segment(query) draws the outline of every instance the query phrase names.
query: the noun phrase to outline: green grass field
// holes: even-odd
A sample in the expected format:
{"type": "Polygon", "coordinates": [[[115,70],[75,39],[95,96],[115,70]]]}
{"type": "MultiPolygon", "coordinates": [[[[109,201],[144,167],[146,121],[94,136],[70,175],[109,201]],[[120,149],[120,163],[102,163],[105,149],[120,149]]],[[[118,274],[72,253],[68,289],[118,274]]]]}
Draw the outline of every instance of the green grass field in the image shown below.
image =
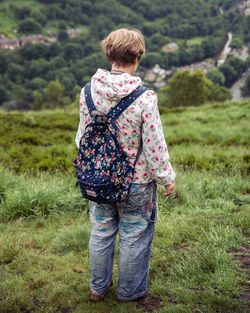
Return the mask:
{"type": "Polygon", "coordinates": [[[187,43],[190,45],[201,44],[202,42],[206,37],[196,36],[198,37],[194,37],[187,40],[187,43]]]}
{"type": "MultiPolygon", "coordinates": [[[[78,189],[74,187],[75,179],[71,163],[75,155],[74,138],[78,122],[78,111],[73,111],[66,114],[61,111],[17,113],[0,113],[1,132],[0,137],[0,158],[2,162],[0,172],[0,313],[28,312],[45,313],[59,312],[90,313],[132,313],[147,312],[168,313],[248,313],[250,309],[249,289],[249,275],[238,256],[243,253],[242,248],[249,249],[250,235],[249,132],[250,100],[241,103],[209,104],[205,106],[174,110],[163,110],[162,119],[173,165],[177,173],[176,192],[167,200],[159,187],[159,211],[153,245],[150,276],[150,293],[155,296],[154,301],[148,304],[139,303],[117,304],[115,297],[115,289],[106,296],[104,303],[92,304],[88,302],[89,288],[88,242],[90,227],[87,210],[87,203],[82,199],[78,189]]],[[[117,261],[114,270],[115,284],[117,280],[117,261]]]]}

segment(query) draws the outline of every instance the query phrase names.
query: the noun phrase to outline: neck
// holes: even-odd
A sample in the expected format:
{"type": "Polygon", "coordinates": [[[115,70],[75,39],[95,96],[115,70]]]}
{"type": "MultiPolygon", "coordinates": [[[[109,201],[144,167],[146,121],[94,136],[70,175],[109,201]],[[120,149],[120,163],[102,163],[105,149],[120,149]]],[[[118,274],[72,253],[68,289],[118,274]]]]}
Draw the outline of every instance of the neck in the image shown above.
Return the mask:
{"type": "Polygon", "coordinates": [[[118,66],[114,64],[112,64],[111,72],[112,71],[118,71],[130,74],[131,75],[133,75],[135,71],[135,67],[134,65],[128,66],[124,67],[126,66],[118,66]]]}

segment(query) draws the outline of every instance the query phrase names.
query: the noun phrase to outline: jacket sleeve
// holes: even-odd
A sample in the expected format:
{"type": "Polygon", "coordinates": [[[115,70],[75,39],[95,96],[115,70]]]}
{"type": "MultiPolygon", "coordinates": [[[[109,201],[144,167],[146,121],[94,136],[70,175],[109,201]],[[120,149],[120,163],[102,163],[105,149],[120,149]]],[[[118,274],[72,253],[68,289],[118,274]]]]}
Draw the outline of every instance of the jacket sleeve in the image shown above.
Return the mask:
{"type": "Polygon", "coordinates": [[[149,168],[155,179],[158,183],[162,185],[166,185],[175,180],[176,175],[173,169],[169,160],[170,159],[168,151],[167,144],[165,140],[164,135],[162,124],[158,107],[158,99],[157,94],[153,91],[150,90],[146,92],[147,99],[147,103],[143,110],[142,115],[142,132],[143,148],[149,168]]]}
{"type": "Polygon", "coordinates": [[[86,111],[86,106],[84,94],[84,87],[83,87],[80,94],[79,109],[80,109],[79,116],[79,122],[78,129],[76,134],[75,141],[77,148],[79,148],[79,146],[80,140],[84,132],[86,125],[87,116],[86,111]]]}

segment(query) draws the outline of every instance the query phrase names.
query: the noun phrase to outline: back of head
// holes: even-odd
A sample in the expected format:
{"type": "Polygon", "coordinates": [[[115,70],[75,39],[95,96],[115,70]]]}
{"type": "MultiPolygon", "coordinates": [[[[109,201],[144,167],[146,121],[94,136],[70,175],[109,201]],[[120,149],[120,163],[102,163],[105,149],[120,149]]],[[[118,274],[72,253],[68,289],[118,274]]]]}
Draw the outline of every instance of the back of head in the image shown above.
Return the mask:
{"type": "Polygon", "coordinates": [[[119,66],[126,66],[131,65],[139,61],[143,53],[145,53],[145,43],[144,38],[142,34],[139,30],[135,29],[122,28],[111,32],[106,38],[101,41],[101,45],[105,55],[110,63],[119,66]]]}

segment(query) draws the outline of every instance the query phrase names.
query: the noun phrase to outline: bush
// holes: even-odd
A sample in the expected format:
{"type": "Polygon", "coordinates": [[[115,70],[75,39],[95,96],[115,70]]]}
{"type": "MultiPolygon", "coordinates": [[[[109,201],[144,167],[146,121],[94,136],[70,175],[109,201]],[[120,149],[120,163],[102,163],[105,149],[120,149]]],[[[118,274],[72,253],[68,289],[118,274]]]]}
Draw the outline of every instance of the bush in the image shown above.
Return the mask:
{"type": "Polygon", "coordinates": [[[216,68],[211,68],[213,69],[209,69],[206,75],[208,79],[209,79],[215,84],[223,86],[225,83],[225,77],[223,73],[216,68]]]}
{"type": "Polygon", "coordinates": [[[21,22],[19,23],[18,30],[20,33],[40,33],[44,32],[42,30],[41,24],[37,22],[32,18],[26,18],[21,22]]]}
{"type": "Polygon", "coordinates": [[[29,17],[31,10],[29,7],[23,7],[17,8],[19,7],[14,7],[14,14],[15,18],[16,18],[20,20],[22,20],[28,17],[29,17]]]}
{"type": "Polygon", "coordinates": [[[169,85],[167,90],[169,102],[169,106],[175,107],[182,106],[199,105],[203,104],[207,99],[210,93],[210,89],[212,84],[212,82],[208,80],[205,76],[202,71],[198,70],[193,72],[191,71],[177,71],[171,79],[170,78],[169,85]]]}
{"type": "Polygon", "coordinates": [[[32,11],[32,14],[31,12],[30,17],[34,19],[34,20],[38,22],[43,26],[45,26],[47,22],[47,19],[45,15],[39,11],[32,11]]]}
{"type": "Polygon", "coordinates": [[[230,45],[231,48],[234,49],[242,49],[243,47],[243,42],[242,38],[238,37],[236,37],[234,36],[230,45]]]}
{"type": "Polygon", "coordinates": [[[250,75],[248,75],[244,84],[241,88],[241,90],[242,96],[247,97],[249,97],[250,95],[250,75]]]}
{"type": "Polygon", "coordinates": [[[209,101],[213,101],[224,102],[227,100],[228,100],[232,99],[232,95],[230,89],[228,89],[225,87],[214,84],[214,85],[211,86],[210,91],[210,95],[209,95],[207,100],[209,101]]]}
{"type": "Polygon", "coordinates": [[[7,89],[3,86],[0,86],[0,105],[9,100],[10,98],[10,94],[8,90],[5,90],[7,89]]]}

